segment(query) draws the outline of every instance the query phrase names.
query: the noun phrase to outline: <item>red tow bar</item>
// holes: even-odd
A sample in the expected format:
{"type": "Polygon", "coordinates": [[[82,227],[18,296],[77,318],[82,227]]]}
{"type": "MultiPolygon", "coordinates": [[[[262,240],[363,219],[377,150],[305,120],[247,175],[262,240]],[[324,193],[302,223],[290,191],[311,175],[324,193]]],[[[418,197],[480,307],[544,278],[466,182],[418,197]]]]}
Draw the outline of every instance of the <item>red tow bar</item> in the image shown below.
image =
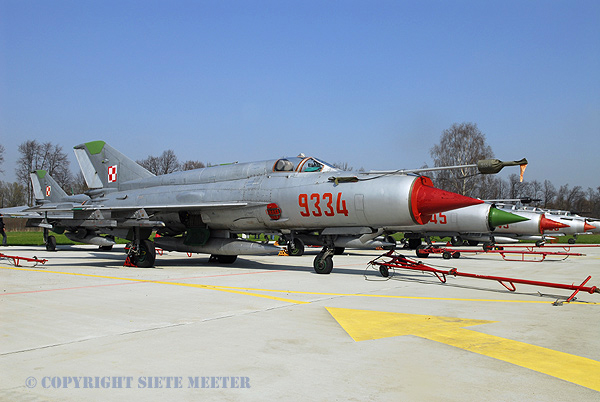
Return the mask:
{"type": "Polygon", "coordinates": [[[382,276],[389,277],[389,269],[406,269],[433,273],[442,283],[446,283],[446,276],[450,275],[455,277],[459,276],[497,281],[507,289],[513,293],[516,289],[515,283],[538,286],[565,289],[574,291],[566,301],[569,302],[573,300],[578,292],[583,291],[591,294],[596,293],[600,293],[600,288],[595,286],[589,287],[583,286],[592,278],[589,275],[580,285],[568,284],[563,284],[522,279],[494,276],[476,274],[460,272],[455,268],[445,270],[426,265],[419,261],[408,258],[403,255],[397,254],[392,250],[376,258],[368,263],[369,266],[378,266],[382,276]]]}

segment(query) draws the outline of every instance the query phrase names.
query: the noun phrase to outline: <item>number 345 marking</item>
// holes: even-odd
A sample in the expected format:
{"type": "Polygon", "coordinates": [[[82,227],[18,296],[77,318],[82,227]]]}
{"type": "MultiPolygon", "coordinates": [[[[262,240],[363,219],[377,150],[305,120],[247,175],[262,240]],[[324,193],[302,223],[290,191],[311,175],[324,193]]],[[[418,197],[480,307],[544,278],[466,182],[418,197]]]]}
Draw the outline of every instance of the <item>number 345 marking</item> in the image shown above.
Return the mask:
{"type": "Polygon", "coordinates": [[[298,201],[301,209],[300,212],[301,216],[306,217],[312,216],[319,217],[324,215],[330,217],[331,217],[337,214],[343,214],[344,216],[348,216],[348,211],[346,205],[346,201],[342,199],[341,193],[337,193],[335,210],[333,204],[334,197],[332,193],[324,193],[322,196],[318,193],[313,193],[309,195],[307,194],[299,194],[298,201]]]}

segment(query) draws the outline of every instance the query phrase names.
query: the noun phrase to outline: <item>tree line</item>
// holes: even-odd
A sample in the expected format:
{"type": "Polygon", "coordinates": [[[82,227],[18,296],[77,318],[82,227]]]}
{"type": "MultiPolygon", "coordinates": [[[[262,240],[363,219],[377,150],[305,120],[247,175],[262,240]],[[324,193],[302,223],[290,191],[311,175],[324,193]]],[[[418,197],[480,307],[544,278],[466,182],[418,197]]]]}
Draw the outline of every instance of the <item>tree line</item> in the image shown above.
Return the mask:
{"type": "MultiPolygon", "coordinates": [[[[506,179],[490,175],[480,175],[474,167],[436,172],[431,175],[436,186],[446,190],[485,200],[514,199],[527,197],[538,200],[530,205],[551,209],[569,210],[585,216],[600,218],[600,187],[584,189],[580,186],[571,187],[567,184],[556,187],[550,180],[520,182],[518,174],[512,174],[506,179]]],[[[20,155],[15,170],[17,181],[12,183],[0,181],[0,208],[24,205],[33,205],[35,201],[29,175],[33,171],[41,169],[46,170],[68,194],[77,194],[87,191],[87,186],[81,172],[73,174],[70,169],[67,155],[60,145],[49,142],[41,143],[35,140],[27,140],[18,146],[17,151],[20,155]]],[[[443,131],[439,142],[431,148],[430,152],[435,167],[472,164],[481,159],[494,158],[493,150],[486,142],[485,136],[474,123],[455,123],[450,128],[443,131]]],[[[205,167],[206,163],[189,160],[181,163],[173,150],[169,149],[157,156],[149,156],[145,159],[135,161],[154,174],[159,175],[205,167]]],[[[0,174],[3,170],[5,148],[0,143],[0,174]]],[[[342,162],[334,164],[343,170],[351,169],[347,163],[342,162]]]]}
{"type": "MultiPolygon", "coordinates": [[[[600,187],[584,189],[580,186],[571,187],[567,183],[557,188],[549,179],[542,182],[537,180],[520,182],[520,175],[512,174],[506,179],[492,175],[479,175],[476,168],[463,168],[457,170],[439,171],[432,175],[436,186],[449,191],[485,200],[495,200],[529,198],[536,200],[528,205],[544,208],[564,210],[575,212],[588,217],[600,218],[600,187]]],[[[439,142],[430,149],[430,154],[434,162],[435,167],[473,164],[482,159],[494,158],[493,150],[486,142],[485,136],[474,123],[455,123],[450,128],[443,131],[439,142]]]]}

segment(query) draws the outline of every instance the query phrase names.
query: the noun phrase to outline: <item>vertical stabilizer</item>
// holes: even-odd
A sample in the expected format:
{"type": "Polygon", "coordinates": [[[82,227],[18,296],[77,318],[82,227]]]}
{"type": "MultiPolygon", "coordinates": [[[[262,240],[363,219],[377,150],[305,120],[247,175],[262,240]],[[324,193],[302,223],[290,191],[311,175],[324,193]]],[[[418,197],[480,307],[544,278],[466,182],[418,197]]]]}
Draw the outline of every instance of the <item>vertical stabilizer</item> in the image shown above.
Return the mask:
{"type": "Polygon", "coordinates": [[[40,201],[44,200],[52,202],[60,202],[64,201],[69,197],[66,193],[58,184],[47,172],[46,170],[36,170],[30,174],[33,189],[36,200],[40,201]]]}
{"type": "Polygon", "coordinates": [[[74,147],[74,151],[85,179],[89,188],[112,188],[119,189],[121,184],[130,181],[154,176],[153,174],[103,141],[94,141],[79,145],[74,147]]]}

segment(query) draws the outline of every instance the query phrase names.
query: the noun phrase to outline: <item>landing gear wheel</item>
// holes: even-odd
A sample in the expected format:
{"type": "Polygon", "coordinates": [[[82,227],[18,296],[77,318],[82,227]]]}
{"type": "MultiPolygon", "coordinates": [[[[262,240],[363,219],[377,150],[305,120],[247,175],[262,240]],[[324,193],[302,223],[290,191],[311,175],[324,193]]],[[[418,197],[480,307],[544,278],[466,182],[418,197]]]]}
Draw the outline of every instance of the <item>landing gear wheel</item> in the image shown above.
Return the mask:
{"type": "Polygon", "coordinates": [[[389,277],[389,271],[388,267],[382,266],[380,266],[379,269],[380,274],[381,274],[383,278],[384,276],[385,278],[389,277]]]}
{"type": "Polygon", "coordinates": [[[133,262],[137,267],[142,268],[149,268],[154,266],[156,252],[154,244],[151,240],[145,239],[140,242],[139,249],[137,253],[133,258],[133,262]]]}
{"type": "Polygon", "coordinates": [[[395,238],[393,236],[389,235],[387,236],[385,236],[384,241],[388,243],[392,243],[392,245],[390,246],[385,246],[384,249],[389,250],[395,250],[396,248],[397,243],[395,238]]]}
{"type": "Polygon", "coordinates": [[[424,245],[420,245],[416,250],[416,256],[419,258],[426,258],[430,255],[428,254],[430,253],[422,251],[428,247],[424,245]]]}
{"type": "Polygon", "coordinates": [[[112,250],[113,245],[109,245],[107,246],[99,246],[99,250],[104,251],[108,251],[112,250]]]}
{"type": "Polygon", "coordinates": [[[576,239],[574,238],[570,238],[569,240],[568,238],[568,243],[570,244],[574,244],[576,243],[576,239]]]}
{"type": "Polygon", "coordinates": [[[48,236],[46,242],[46,250],[49,251],[55,251],[56,249],[56,240],[55,236],[48,236]]]}
{"type": "Polygon", "coordinates": [[[421,246],[422,241],[421,238],[415,238],[417,239],[411,238],[409,238],[408,241],[408,245],[410,249],[416,249],[420,246],[421,246]]]}
{"type": "Polygon", "coordinates": [[[452,238],[451,236],[451,241],[450,241],[452,246],[462,246],[464,242],[460,236],[453,236],[452,238]]]}
{"type": "Polygon", "coordinates": [[[474,240],[468,240],[467,243],[470,246],[477,246],[479,242],[474,240]]]}
{"type": "Polygon", "coordinates": [[[237,258],[237,255],[217,255],[217,259],[219,263],[226,264],[231,264],[235,262],[237,258]]]}
{"type": "Polygon", "coordinates": [[[489,251],[493,250],[494,246],[494,244],[490,242],[485,242],[483,245],[483,250],[485,251],[489,251]]]}
{"type": "Polygon", "coordinates": [[[294,238],[292,241],[288,242],[287,248],[288,254],[288,255],[293,256],[302,256],[304,253],[305,249],[304,244],[302,240],[298,238],[294,238]]]}
{"type": "Polygon", "coordinates": [[[537,242],[535,243],[537,247],[540,247],[544,245],[544,241],[540,240],[537,240],[539,241],[535,241],[537,242]]]}
{"type": "Polygon", "coordinates": [[[317,274],[330,274],[333,268],[333,261],[331,255],[327,256],[328,257],[323,258],[323,253],[319,253],[315,258],[313,264],[314,269],[317,274]]]}
{"type": "Polygon", "coordinates": [[[460,259],[460,252],[455,252],[452,254],[452,258],[458,259],[459,257],[460,259]]]}
{"type": "Polygon", "coordinates": [[[442,254],[443,259],[450,259],[452,256],[450,252],[448,251],[444,251],[442,254]]]}

